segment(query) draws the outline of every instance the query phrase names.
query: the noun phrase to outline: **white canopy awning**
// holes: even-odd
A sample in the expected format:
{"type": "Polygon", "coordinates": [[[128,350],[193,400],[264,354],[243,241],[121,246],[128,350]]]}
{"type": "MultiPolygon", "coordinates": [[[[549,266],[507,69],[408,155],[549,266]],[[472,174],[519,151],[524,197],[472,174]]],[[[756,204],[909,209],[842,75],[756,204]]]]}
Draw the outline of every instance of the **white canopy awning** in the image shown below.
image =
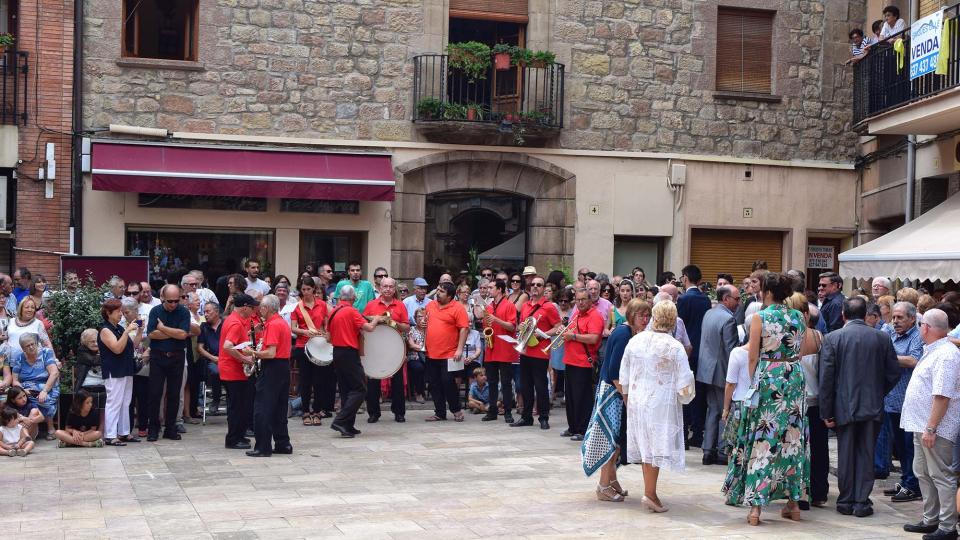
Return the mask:
{"type": "Polygon", "coordinates": [[[844,278],[866,278],[885,276],[892,279],[947,280],[960,281],[960,194],[955,194],[939,205],[914,220],[883,236],[839,255],[840,273],[844,278]]]}

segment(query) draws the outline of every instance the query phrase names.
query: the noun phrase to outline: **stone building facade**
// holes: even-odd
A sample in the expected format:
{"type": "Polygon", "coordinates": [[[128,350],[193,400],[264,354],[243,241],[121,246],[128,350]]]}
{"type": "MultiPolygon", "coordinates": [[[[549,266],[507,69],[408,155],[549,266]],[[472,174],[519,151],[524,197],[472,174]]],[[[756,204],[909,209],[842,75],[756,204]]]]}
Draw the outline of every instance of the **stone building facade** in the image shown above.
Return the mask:
{"type": "MultiPolygon", "coordinates": [[[[394,203],[361,201],[358,216],[342,216],[328,226],[366,234],[361,251],[366,267],[387,266],[404,279],[419,275],[425,265],[425,201],[433,194],[459,189],[512,193],[532,201],[525,261],[540,267],[586,265],[609,269],[615,265],[617,240],[649,242],[658,268],[677,268],[690,258],[692,227],[737,230],[775,230],[782,234],[782,265],[801,266],[810,234],[824,234],[846,242],[855,228],[852,160],[856,138],[849,130],[851,93],[845,67],[847,29],[864,21],[864,2],[761,0],[646,0],[626,2],[529,0],[525,26],[527,47],[552,50],[566,67],[563,126],[558,136],[535,148],[451,145],[428,141],[414,121],[414,56],[444,51],[450,22],[450,0],[324,1],[286,0],[199,0],[197,59],[181,61],[121,57],[119,43],[122,13],[116,0],[90,0],[85,17],[83,128],[94,130],[116,123],[169,130],[165,143],[240,145],[263,148],[298,146],[318,151],[388,152],[391,156],[397,189],[394,203]],[[771,12],[773,19],[771,94],[764,99],[715,92],[717,5],[771,12]],[[735,191],[739,198],[706,219],[688,215],[691,200],[712,197],[718,185],[709,178],[689,178],[685,193],[672,165],[716,162],[717,167],[690,168],[750,181],[750,166],[769,167],[772,172],[735,191]],[[802,199],[827,210],[798,224],[772,213],[760,223],[749,210],[779,172],[796,170],[797,183],[775,187],[781,197],[802,199]],[[808,194],[801,181],[806,169],[844,195],[808,194]],[[525,191],[525,177],[550,178],[525,191]],[[639,213],[654,200],[658,208],[639,213]]],[[[134,195],[96,191],[85,176],[84,236],[106,224],[117,229],[154,220],[165,228],[184,218],[137,210],[134,195]],[[113,207],[127,208],[105,219],[96,210],[113,207]]],[[[291,246],[277,254],[276,269],[295,274],[305,228],[292,217],[275,233],[291,246]]],[[[128,248],[129,239],[115,238],[91,248],[110,255],[128,248]]]]}

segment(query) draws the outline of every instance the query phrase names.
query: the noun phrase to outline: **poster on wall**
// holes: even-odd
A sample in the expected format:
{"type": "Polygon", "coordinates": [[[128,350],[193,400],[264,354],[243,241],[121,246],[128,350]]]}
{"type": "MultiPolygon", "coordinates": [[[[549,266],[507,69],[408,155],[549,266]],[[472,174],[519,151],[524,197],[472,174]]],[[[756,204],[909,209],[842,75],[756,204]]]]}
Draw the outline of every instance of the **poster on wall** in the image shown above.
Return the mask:
{"type": "Polygon", "coordinates": [[[910,81],[922,76],[935,71],[940,51],[940,43],[943,26],[943,12],[942,10],[917,20],[911,25],[910,48],[910,81]]]}
{"type": "Polygon", "coordinates": [[[835,250],[833,246],[820,246],[808,245],[807,264],[807,269],[818,269],[831,270],[834,268],[835,254],[835,250]]]}

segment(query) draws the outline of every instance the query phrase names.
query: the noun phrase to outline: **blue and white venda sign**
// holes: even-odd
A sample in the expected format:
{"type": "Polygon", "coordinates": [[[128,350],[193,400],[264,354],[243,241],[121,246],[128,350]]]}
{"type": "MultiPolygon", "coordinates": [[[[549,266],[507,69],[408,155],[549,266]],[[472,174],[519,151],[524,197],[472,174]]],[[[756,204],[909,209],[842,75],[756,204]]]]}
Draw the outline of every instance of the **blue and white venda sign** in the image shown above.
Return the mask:
{"type": "Polygon", "coordinates": [[[910,60],[910,81],[935,70],[939,54],[943,19],[943,11],[939,11],[918,20],[911,25],[910,60]]]}

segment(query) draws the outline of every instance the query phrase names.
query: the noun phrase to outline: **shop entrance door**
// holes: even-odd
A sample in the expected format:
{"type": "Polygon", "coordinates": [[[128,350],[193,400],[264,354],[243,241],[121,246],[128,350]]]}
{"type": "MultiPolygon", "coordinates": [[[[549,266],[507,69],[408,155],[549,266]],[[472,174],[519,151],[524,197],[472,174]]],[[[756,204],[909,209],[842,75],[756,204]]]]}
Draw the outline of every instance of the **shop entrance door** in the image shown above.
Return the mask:
{"type": "Polygon", "coordinates": [[[351,232],[300,230],[299,270],[302,271],[308,264],[312,264],[317,268],[322,264],[330,264],[333,269],[338,280],[344,275],[350,261],[362,261],[363,233],[351,232]]]}

